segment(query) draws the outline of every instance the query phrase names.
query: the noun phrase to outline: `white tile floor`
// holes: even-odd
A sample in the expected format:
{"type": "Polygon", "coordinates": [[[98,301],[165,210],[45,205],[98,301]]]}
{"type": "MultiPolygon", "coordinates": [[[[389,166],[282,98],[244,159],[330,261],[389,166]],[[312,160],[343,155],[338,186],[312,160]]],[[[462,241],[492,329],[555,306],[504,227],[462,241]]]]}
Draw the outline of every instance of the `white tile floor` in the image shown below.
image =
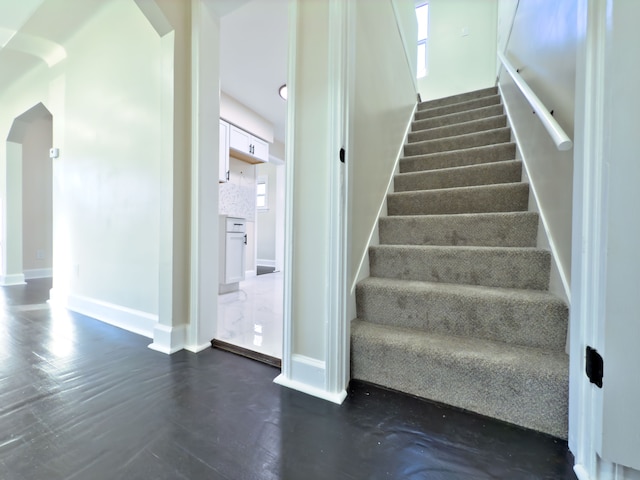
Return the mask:
{"type": "Polygon", "coordinates": [[[283,276],[282,271],[268,274],[251,277],[240,283],[240,290],[235,292],[219,295],[218,300],[218,322],[217,339],[274,357],[282,359],[283,299],[283,276]]]}

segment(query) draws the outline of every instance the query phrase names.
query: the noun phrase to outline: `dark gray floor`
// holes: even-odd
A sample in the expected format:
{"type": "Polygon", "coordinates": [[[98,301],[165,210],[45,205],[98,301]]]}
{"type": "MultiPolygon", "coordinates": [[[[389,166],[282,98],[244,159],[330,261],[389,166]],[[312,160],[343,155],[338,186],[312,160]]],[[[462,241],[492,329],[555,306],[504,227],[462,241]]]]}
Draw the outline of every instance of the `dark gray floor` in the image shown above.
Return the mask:
{"type": "Polygon", "coordinates": [[[4,287],[0,292],[0,480],[78,479],[302,479],[574,479],[566,442],[498,422],[360,383],[353,384],[342,407],[272,384],[279,370],[220,350],[207,350],[197,355],[183,352],[168,356],[146,349],[149,340],[76,314],[50,312],[45,302],[51,282],[38,279],[25,287],[4,287]]]}

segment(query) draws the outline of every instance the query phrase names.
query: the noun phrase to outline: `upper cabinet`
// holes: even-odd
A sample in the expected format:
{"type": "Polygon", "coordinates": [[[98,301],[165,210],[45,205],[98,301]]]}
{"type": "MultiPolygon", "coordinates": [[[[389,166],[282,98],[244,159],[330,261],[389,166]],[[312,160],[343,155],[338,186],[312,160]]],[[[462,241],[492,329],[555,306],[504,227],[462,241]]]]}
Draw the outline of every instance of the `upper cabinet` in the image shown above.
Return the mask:
{"type": "Polygon", "coordinates": [[[229,181],[229,131],[230,125],[226,122],[220,119],[219,126],[219,182],[225,182],[229,181]]]}
{"type": "Polygon", "coordinates": [[[268,162],[269,152],[268,143],[233,125],[229,125],[229,148],[233,156],[250,163],[261,163],[268,162]]]}

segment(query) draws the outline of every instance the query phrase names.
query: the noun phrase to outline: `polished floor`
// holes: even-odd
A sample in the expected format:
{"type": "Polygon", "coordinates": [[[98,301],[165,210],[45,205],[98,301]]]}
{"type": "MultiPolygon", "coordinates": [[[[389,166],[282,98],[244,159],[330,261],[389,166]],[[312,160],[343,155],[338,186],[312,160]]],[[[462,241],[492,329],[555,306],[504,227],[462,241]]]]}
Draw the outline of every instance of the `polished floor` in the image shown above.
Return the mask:
{"type": "Polygon", "coordinates": [[[149,340],[83,316],[62,311],[51,312],[46,303],[50,282],[41,279],[22,286],[0,288],[0,480],[106,480],[289,479],[293,480],[338,479],[555,479],[575,479],[566,442],[481,417],[361,383],[352,383],[345,404],[338,406],[277,385],[271,381],[280,372],[272,367],[213,348],[195,355],[184,351],[167,356],[146,348],[149,340]]]}
{"type": "Polygon", "coordinates": [[[218,295],[218,316],[217,339],[222,341],[278,359],[282,356],[283,296],[283,272],[265,274],[249,277],[240,283],[239,291],[218,295]]]}

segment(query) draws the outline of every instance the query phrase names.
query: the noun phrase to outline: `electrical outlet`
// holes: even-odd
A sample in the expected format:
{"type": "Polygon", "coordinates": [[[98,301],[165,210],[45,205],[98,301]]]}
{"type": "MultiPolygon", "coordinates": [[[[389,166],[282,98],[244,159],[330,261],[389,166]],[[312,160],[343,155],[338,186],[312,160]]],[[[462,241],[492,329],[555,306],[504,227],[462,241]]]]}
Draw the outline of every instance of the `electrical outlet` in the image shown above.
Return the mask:
{"type": "Polygon", "coordinates": [[[45,251],[42,249],[37,249],[36,254],[36,259],[41,260],[45,259],[45,251]]]}

